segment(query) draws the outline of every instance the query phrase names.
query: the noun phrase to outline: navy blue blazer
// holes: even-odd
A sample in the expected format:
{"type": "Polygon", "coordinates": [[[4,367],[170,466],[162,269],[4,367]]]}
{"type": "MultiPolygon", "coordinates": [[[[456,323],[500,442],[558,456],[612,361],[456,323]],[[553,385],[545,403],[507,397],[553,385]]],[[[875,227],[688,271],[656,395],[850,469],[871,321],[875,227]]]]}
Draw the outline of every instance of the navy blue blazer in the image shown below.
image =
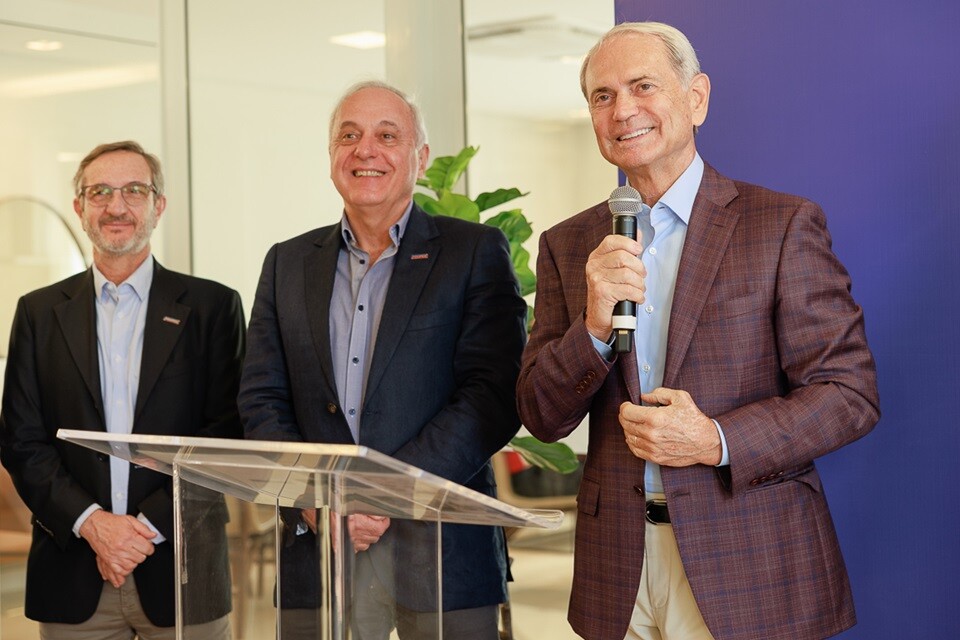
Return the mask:
{"type": "MultiPolygon", "coordinates": [[[[519,295],[506,239],[497,228],[446,217],[431,217],[414,205],[396,257],[368,375],[359,444],[491,496],[497,495],[489,457],[505,445],[520,427],[515,407],[515,386],[525,335],[526,304],[519,295]]],[[[342,236],[340,223],[312,231],[274,246],[266,255],[248,330],[248,347],[238,401],[247,438],[349,444],[354,443],[339,404],[330,346],[329,307],[342,236]]],[[[448,610],[485,606],[506,601],[507,558],[501,528],[464,525],[443,526],[443,606],[448,610]]],[[[311,608],[317,603],[315,567],[297,553],[310,553],[312,534],[292,537],[281,559],[281,601],[284,607],[311,608]]],[[[409,545],[422,536],[416,522],[395,520],[371,552],[393,548],[400,568],[419,553],[409,545]]],[[[397,571],[397,593],[402,605],[413,607],[424,596],[415,571],[397,571]]]]}

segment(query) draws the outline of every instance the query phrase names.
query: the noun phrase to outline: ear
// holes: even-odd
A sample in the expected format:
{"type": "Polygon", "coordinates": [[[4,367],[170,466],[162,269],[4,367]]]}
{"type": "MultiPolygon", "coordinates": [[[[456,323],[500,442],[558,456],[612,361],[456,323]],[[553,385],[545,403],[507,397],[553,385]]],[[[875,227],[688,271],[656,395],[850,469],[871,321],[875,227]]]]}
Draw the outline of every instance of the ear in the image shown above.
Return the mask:
{"type": "Polygon", "coordinates": [[[710,88],[710,81],[708,76],[703,73],[699,73],[691,80],[688,92],[688,96],[693,126],[699,126],[703,124],[707,116],[709,102],[710,88]]]}
{"type": "Polygon", "coordinates": [[[81,206],[79,197],[75,197],[73,201],[73,206],[74,210],[82,222],[83,216],[83,207],[81,206]]]}
{"type": "Polygon", "coordinates": [[[166,204],[166,197],[162,195],[156,198],[155,203],[155,208],[156,220],[158,223],[160,219],[165,210],[166,204]]]}
{"type": "Polygon", "coordinates": [[[425,143],[417,153],[418,157],[418,172],[417,177],[422,179],[425,175],[425,172],[428,166],[429,156],[429,144],[425,143]]]}

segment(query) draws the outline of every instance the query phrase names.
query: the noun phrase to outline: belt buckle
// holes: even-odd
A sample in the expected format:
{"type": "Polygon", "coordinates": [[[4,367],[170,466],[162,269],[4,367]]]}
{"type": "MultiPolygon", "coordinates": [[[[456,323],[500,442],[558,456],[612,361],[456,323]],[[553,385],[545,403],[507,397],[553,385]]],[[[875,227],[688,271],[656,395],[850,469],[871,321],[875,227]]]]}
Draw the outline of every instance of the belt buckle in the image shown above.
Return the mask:
{"type": "Polygon", "coordinates": [[[645,518],[647,522],[656,525],[669,524],[670,522],[666,501],[662,500],[647,500],[645,507],[645,518]],[[661,518],[661,512],[663,517],[661,518]]]}

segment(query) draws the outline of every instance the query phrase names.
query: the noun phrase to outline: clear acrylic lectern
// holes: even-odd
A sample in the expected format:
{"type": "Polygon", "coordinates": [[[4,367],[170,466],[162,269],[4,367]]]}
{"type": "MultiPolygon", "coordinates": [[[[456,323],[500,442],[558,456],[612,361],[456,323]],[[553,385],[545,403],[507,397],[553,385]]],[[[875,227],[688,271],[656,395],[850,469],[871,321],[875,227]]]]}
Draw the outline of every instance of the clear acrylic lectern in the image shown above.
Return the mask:
{"type": "MultiPolygon", "coordinates": [[[[406,618],[407,628],[418,628],[417,638],[441,640],[442,597],[443,525],[476,525],[554,529],[562,523],[562,511],[521,510],[362,446],[120,434],[60,429],[58,438],[173,476],[177,601],[177,637],[182,640],[211,640],[207,611],[232,588],[230,578],[204,570],[213,554],[228,554],[221,541],[226,497],[275,508],[277,594],[268,638],[314,638],[326,640],[386,640],[378,628],[384,621],[364,614],[369,598],[382,597],[384,589],[406,618]],[[350,528],[369,517],[391,519],[386,534],[366,552],[355,553],[350,528]],[[316,509],[308,527],[302,511],[316,509]]],[[[233,576],[245,590],[250,576],[233,576]]],[[[242,624],[232,637],[242,638],[242,624]]]]}

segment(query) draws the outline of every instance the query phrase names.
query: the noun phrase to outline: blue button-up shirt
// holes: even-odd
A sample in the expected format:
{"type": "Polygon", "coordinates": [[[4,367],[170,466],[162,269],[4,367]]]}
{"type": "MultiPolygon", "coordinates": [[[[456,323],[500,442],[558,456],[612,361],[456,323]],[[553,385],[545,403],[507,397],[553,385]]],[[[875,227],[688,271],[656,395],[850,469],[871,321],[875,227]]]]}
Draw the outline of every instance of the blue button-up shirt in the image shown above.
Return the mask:
{"type": "Polygon", "coordinates": [[[381,253],[375,264],[370,264],[370,255],[359,247],[346,215],[342,216],[341,224],[343,240],[339,254],[329,313],[331,352],[339,401],[355,442],[359,443],[362,410],[370,364],[375,346],[384,305],[400,243],[408,223],[412,206],[412,201],[404,214],[389,230],[391,245],[381,253]]]}
{"type": "MultiPolygon", "coordinates": [[[[647,271],[645,301],[637,310],[637,324],[634,351],[637,361],[641,392],[647,393],[663,385],[669,323],[680,260],[693,205],[703,176],[704,163],[697,153],[690,165],[652,208],[644,207],[637,220],[643,247],[641,258],[647,271]]],[[[648,461],[645,468],[645,488],[647,492],[663,493],[660,465],[648,461]]],[[[612,355],[612,348],[594,338],[594,343],[601,354],[609,360],[612,355]]],[[[728,464],[728,454],[722,430],[715,420],[723,449],[721,465],[728,464]]]]}
{"type": "MultiPolygon", "coordinates": [[[[99,371],[106,428],[109,433],[128,434],[132,432],[135,407],[139,382],[148,297],[154,273],[154,261],[151,254],[120,286],[110,282],[94,264],[92,268],[94,280],[99,371]]],[[[110,466],[112,512],[119,515],[127,514],[130,464],[125,460],[111,455],[110,466]]],[[[95,502],[79,517],[74,527],[74,533],[79,535],[79,528],[92,512],[103,507],[95,502]]],[[[143,515],[139,513],[138,518],[152,528],[157,535],[154,541],[159,542],[164,539],[143,515]]]]}

